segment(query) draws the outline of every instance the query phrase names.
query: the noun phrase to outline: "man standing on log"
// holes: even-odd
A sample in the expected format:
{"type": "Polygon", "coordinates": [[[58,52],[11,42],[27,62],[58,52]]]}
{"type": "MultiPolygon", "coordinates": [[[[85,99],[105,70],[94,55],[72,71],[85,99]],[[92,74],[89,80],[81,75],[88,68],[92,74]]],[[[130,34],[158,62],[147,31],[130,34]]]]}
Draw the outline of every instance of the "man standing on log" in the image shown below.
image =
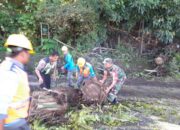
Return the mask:
{"type": "Polygon", "coordinates": [[[96,77],[94,70],[91,64],[87,62],[86,61],[85,59],[81,57],[82,58],[78,58],[77,63],[77,74],[76,74],[78,79],[77,84],[78,87],[80,88],[80,87],[84,81],[92,79],[97,80],[96,77]]]}
{"type": "Polygon", "coordinates": [[[0,130],[30,130],[30,129],[27,122],[25,118],[28,116],[28,112],[30,100],[30,91],[27,74],[24,70],[24,65],[25,63],[26,65],[30,58],[30,54],[34,53],[33,52],[33,48],[31,42],[24,35],[20,34],[14,34],[10,35],[5,44],[5,48],[6,47],[9,54],[4,61],[0,65],[0,84],[1,82],[0,89],[0,130]]]}
{"type": "Polygon", "coordinates": [[[61,49],[64,55],[64,59],[65,65],[60,69],[67,71],[67,77],[68,85],[69,87],[73,87],[73,74],[75,70],[75,66],[74,61],[72,56],[69,52],[67,47],[65,46],[64,45],[61,49]]]}
{"type": "Polygon", "coordinates": [[[35,72],[39,80],[40,87],[46,89],[50,89],[51,83],[51,75],[57,64],[57,63],[59,56],[58,52],[54,51],[49,55],[51,56],[44,58],[40,60],[38,65],[35,70],[35,72]]]}
{"type": "Polygon", "coordinates": [[[116,103],[117,101],[117,95],[124,83],[126,79],[126,75],[124,71],[124,70],[117,66],[118,65],[113,64],[113,62],[111,58],[105,58],[103,62],[105,69],[103,79],[99,81],[103,84],[106,80],[108,75],[110,75],[111,76],[113,80],[110,86],[106,89],[106,93],[108,94],[108,100],[112,103],[116,103]]]}

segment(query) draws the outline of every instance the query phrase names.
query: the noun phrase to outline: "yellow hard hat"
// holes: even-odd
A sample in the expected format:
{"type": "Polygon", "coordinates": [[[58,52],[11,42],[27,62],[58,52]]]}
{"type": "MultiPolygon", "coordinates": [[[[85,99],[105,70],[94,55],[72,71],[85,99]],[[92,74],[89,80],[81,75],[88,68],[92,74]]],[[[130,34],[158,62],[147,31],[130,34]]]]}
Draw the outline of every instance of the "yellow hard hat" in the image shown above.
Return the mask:
{"type": "Polygon", "coordinates": [[[79,67],[83,67],[85,65],[86,61],[84,58],[80,57],[79,59],[78,57],[77,64],[79,67]]]}
{"type": "Polygon", "coordinates": [[[35,53],[32,46],[31,42],[29,41],[27,37],[22,34],[13,34],[9,36],[5,44],[3,45],[6,47],[10,46],[14,46],[23,48],[28,49],[30,54],[31,54],[35,53]]]}
{"type": "Polygon", "coordinates": [[[67,46],[64,46],[60,49],[63,51],[68,51],[68,50],[67,46]]]}

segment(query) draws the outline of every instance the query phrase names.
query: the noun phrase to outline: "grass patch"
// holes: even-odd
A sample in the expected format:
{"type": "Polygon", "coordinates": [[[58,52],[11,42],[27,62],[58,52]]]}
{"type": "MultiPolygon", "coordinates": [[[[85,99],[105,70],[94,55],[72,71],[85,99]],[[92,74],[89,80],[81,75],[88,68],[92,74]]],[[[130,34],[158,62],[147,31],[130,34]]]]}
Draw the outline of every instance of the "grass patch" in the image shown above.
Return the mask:
{"type": "Polygon", "coordinates": [[[125,101],[127,102],[123,102],[122,104],[130,109],[134,111],[136,111],[140,113],[142,113],[147,116],[149,116],[153,115],[161,118],[162,121],[165,121],[173,123],[178,123],[178,121],[180,117],[178,114],[178,112],[179,110],[174,107],[169,105],[170,104],[152,103],[148,103],[137,101],[138,102],[133,102],[125,101]]]}

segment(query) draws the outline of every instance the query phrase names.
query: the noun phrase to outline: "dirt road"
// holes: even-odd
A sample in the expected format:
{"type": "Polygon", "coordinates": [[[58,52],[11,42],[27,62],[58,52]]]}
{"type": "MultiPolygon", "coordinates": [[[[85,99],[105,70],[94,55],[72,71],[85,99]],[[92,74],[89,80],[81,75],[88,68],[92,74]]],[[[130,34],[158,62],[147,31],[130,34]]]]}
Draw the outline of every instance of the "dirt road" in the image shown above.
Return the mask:
{"type": "Polygon", "coordinates": [[[154,81],[147,81],[140,79],[131,79],[126,82],[126,84],[122,90],[120,95],[127,97],[132,97],[143,98],[147,97],[151,98],[155,98],[168,99],[168,98],[172,99],[176,99],[180,100],[180,82],[170,82],[170,83],[154,81]]]}
{"type": "Polygon", "coordinates": [[[126,101],[135,102],[139,102],[148,103],[153,105],[159,108],[166,110],[162,112],[161,109],[159,109],[155,115],[151,114],[137,113],[139,114],[140,122],[136,124],[133,125],[116,128],[118,130],[180,130],[180,82],[168,82],[170,83],[155,81],[147,81],[140,79],[131,79],[133,80],[128,80],[119,95],[119,101],[122,102],[126,101]],[[176,114],[170,114],[173,110],[176,114]],[[158,114],[158,112],[162,114],[162,115],[158,114]]]}

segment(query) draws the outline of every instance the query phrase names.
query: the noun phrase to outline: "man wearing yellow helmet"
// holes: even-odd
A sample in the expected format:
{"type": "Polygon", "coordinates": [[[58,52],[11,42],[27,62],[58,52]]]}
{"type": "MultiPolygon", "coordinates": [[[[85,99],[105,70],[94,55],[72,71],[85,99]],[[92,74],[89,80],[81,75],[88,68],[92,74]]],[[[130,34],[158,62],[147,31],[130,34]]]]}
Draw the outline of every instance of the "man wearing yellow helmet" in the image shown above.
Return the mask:
{"type": "Polygon", "coordinates": [[[0,130],[30,130],[30,129],[25,119],[28,115],[29,104],[30,100],[30,90],[27,75],[25,71],[24,70],[24,65],[27,64],[30,58],[30,54],[34,53],[32,45],[28,38],[21,34],[13,34],[11,35],[10,35],[5,44],[5,47],[9,48],[8,49],[8,57],[1,63],[0,68],[0,84],[1,82],[0,89],[1,89],[0,94],[0,130]]]}
{"type": "Polygon", "coordinates": [[[68,71],[67,72],[67,76],[68,86],[71,87],[73,86],[73,75],[75,67],[74,61],[72,56],[69,52],[67,47],[65,46],[64,45],[61,49],[64,55],[64,59],[65,65],[60,69],[68,71]]]}
{"type": "Polygon", "coordinates": [[[83,82],[83,81],[88,80],[92,78],[95,80],[97,80],[96,77],[94,70],[91,64],[87,62],[86,61],[84,58],[80,57],[79,59],[78,57],[77,64],[77,78],[78,76],[77,86],[80,87],[83,82]]]}

